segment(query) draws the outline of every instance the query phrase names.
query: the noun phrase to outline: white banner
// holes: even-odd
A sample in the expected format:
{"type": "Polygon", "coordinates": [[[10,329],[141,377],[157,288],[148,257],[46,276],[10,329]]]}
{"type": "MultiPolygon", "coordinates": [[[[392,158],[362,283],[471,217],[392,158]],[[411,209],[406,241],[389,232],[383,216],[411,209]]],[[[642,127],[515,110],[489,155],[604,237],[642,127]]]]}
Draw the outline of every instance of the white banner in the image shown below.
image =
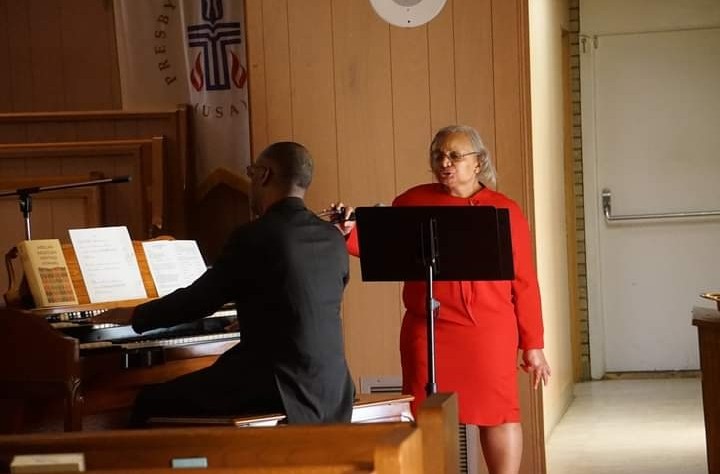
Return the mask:
{"type": "Polygon", "coordinates": [[[192,123],[198,193],[201,197],[216,184],[223,183],[242,190],[245,182],[244,173],[245,167],[250,164],[250,147],[246,56],[243,0],[115,0],[115,19],[123,104],[124,110],[140,110],[173,107],[183,103],[189,103],[193,112],[192,123]]]}

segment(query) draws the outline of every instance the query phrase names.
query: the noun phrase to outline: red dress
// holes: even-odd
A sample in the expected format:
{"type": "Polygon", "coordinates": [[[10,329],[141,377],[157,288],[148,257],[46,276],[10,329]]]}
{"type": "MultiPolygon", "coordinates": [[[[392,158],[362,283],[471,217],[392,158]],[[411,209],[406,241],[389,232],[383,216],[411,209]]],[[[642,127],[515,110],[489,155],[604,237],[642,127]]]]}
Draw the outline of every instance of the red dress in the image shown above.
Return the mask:
{"type": "MultiPolygon", "coordinates": [[[[520,421],[517,381],[517,349],[543,349],[543,329],[539,291],[534,266],[529,227],[518,205],[513,201],[500,193],[484,188],[469,198],[460,198],[449,195],[440,184],[427,184],[412,188],[399,196],[393,202],[393,206],[490,206],[509,209],[515,276],[514,281],[458,281],[434,283],[434,296],[440,303],[439,315],[436,320],[436,379],[438,392],[458,392],[459,418],[462,423],[489,426],[520,421]]],[[[405,282],[403,290],[403,299],[406,310],[401,328],[400,345],[404,392],[415,396],[413,411],[424,400],[427,377],[426,315],[425,310],[425,282],[405,282]]],[[[354,231],[348,239],[348,249],[354,256],[358,254],[357,237],[354,231]]]]}

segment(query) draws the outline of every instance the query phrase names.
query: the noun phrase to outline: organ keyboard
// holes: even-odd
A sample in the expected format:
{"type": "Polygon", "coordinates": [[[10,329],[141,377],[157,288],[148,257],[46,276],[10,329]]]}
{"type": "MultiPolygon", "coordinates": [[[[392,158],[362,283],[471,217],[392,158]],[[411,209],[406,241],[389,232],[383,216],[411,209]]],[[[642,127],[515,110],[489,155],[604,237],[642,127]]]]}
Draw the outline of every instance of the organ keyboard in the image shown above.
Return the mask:
{"type": "MultiPolygon", "coordinates": [[[[233,307],[224,307],[214,314],[190,323],[136,334],[131,327],[108,324],[92,324],[88,318],[114,307],[139,305],[148,299],[91,303],[73,247],[65,244],[62,248],[79,304],[75,306],[19,310],[0,308],[0,432],[15,432],[26,429],[28,420],[32,422],[32,429],[46,430],[44,415],[46,406],[61,412],[66,430],[80,430],[83,420],[95,415],[131,407],[138,390],[145,385],[159,383],[209,366],[223,353],[239,341],[239,332],[226,332],[225,327],[236,320],[237,314],[233,307]],[[38,420],[30,419],[35,412],[40,413],[38,420]]],[[[141,242],[133,241],[134,250],[147,295],[151,298],[158,296],[141,242]]],[[[18,269],[12,262],[17,253],[12,251],[5,257],[11,287],[5,297],[9,306],[26,300],[14,294],[15,289],[22,289],[18,269]]]]}
{"type": "MultiPolygon", "coordinates": [[[[137,335],[131,327],[108,324],[94,325],[86,318],[105,310],[98,305],[82,306],[68,310],[23,311],[0,308],[0,358],[13,363],[0,365],[0,405],[6,405],[2,400],[13,399],[16,407],[44,398],[50,404],[64,401],[64,422],[66,430],[80,430],[83,416],[130,407],[137,391],[144,385],[162,382],[208,366],[220,355],[240,340],[239,332],[229,332],[224,329],[237,319],[235,308],[226,307],[211,316],[169,328],[158,329],[137,335]]],[[[6,416],[5,427],[0,419],[0,431],[20,431],[17,421],[8,428],[7,418],[17,418],[17,413],[4,414],[0,409],[0,418],[6,416]]]]}

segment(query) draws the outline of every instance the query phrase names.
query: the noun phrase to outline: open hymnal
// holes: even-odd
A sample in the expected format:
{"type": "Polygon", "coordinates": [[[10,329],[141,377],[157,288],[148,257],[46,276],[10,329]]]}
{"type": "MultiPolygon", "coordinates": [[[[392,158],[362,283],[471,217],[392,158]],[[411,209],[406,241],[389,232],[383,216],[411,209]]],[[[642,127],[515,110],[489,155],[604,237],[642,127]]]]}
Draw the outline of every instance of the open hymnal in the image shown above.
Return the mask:
{"type": "Polygon", "coordinates": [[[161,297],[172,292],[177,289],[188,286],[206,271],[206,266],[196,242],[192,240],[155,240],[142,242],[143,247],[152,278],[159,296],[161,297]]]}
{"type": "Polygon", "coordinates": [[[10,466],[10,473],[37,473],[60,472],[78,472],[85,471],[85,462],[83,453],[58,453],[54,454],[43,454],[17,455],[13,457],[10,466]]]}
{"type": "Polygon", "coordinates": [[[123,226],[68,230],[71,240],[91,303],[148,298],[128,230],[123,226]]]}
{"type": "Polygon", "coordinates": [[[67,265],[62,250],[60,241],[56,239],[41,239],[39,240],[28,240],[20,242],[17,247],[27,281],[36,307],[44,307],[74,305],[78,303],[67,265]]]}

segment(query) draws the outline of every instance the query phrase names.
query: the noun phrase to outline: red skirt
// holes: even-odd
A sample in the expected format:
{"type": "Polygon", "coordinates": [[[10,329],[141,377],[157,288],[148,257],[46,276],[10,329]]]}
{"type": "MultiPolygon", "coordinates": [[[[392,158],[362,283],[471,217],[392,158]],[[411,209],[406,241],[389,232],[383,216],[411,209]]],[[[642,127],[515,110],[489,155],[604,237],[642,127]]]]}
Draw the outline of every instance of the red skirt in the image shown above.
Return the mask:
{"type": "MultiPolygon", "coordinates": [[[[520,421],[517,380],[518,334],[515,317],[498,316],[483,319],[474,325],[465,325],[439,318],[435,320],[436,364],[437,392],[457,392],[459,405],[459,418],[461,423],[488,426],[520,421]]],[[[403,375],[403,393],[414,394],[413,413],[426,397],[427,369],[427,329],[425,316],[409,312],[404,315],[401,331],[400,344],[403,375]]]]}

